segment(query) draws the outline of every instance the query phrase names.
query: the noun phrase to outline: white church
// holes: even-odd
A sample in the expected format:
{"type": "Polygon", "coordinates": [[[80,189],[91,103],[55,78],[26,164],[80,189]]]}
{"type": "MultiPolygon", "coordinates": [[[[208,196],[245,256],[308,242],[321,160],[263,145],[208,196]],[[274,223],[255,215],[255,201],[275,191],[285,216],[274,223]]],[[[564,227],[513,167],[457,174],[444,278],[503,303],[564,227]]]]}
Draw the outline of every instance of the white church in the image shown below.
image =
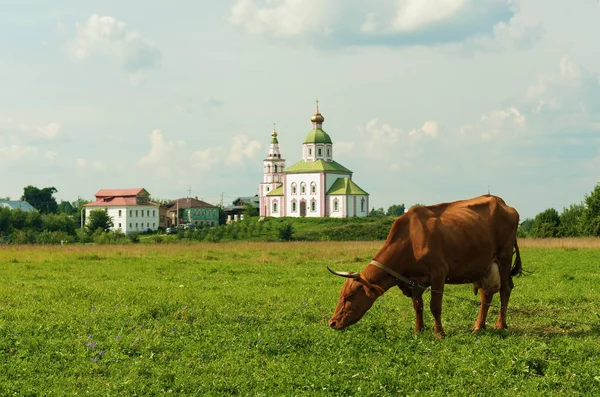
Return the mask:
{"type": "Polygon", "coordinates": [[[357,185],[352,179],[353,172],[347,168],[333,160],[333,144],[331,138],[322,128],[324,118],[320,112],[317,104],[316,112],[311,116],[312,128],[304,140],[302,148],[302,160],[287,168],[279,150],[277,132],[273,129],[269,153],[263,164],[263,181],[259,185],[260,216],[283,217],[363,217],[369,214],[369,194],[357,185]]]}

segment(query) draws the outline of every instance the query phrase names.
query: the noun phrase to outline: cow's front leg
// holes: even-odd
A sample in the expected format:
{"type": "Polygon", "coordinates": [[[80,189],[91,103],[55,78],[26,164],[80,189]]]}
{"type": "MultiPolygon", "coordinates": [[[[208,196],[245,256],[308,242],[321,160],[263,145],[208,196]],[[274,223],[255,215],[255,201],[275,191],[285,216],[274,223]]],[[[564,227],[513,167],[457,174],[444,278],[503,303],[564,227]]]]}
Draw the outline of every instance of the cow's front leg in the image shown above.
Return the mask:
{"type": "Polygon", "coordinates": [[[423,302],[422,295],[419,294],[419,295],[412,298],[413,306],[415,312],[416,320],[415,329],[414,333],[416,334],[421,332],[424,330],[423,315],[423,302]]]}
{"type": "Polygon", "coordinates": [[[442,312],[442,302],[444,287],[444,282],[445,278],[444,274],[439,276],[431,276],[431,294],[430,309],[432,314],[434,318],[434,333],[438,338],[442,338],[446,335],[443,329],[441,318],[442,312]]]}
{"type": "Polygon", "coordinates": [[[486,328],[486,320],[489,308],[494,294],[493,292],[489,292],[483,289],[480,289],[480,307],[478,317],[472,331],[474,333],[480,330],[486,328]]]}

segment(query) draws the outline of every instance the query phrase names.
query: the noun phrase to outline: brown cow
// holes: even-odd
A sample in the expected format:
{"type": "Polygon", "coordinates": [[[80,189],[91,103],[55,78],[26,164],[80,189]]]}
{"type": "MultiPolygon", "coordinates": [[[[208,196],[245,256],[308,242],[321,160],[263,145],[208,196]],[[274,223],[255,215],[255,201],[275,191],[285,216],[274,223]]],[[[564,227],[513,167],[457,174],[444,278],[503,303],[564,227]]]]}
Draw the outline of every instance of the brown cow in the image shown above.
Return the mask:
{"type": "Polygon", "coordinates": [[[405,295],[412,298],[416,317],[415,334],[423,330],[423,304],[422,295],[427,286],[432,288],[430,307],[434,320],[434,333],[440,337],[445,336],[441,321],[442,307],[442,294],[445,284],[456,284],[473,283],[475,295],[480,290],[480,310],[473,332],[485,327],[487,312],[494,293],[500,292],[501,308],[496,325],[497,329],[506,328],[506,310],[513,285],[512,277],[523,272],[516,237],[519,215],[515,209],[507,205],[500,197],[485,195],[477,198],[428,206],[415,206],[395,221],[385,242],[370,264],[360,273],[335,272],[328,268],[333,273],[347,278],[342,288],[336,309],[328,324],[335,329],[342,329],[359,321],[377,298],[390,288],[397,285],[405,295]],[[514,248],[516,253],[515,264],[511,267],[514,248]]]}

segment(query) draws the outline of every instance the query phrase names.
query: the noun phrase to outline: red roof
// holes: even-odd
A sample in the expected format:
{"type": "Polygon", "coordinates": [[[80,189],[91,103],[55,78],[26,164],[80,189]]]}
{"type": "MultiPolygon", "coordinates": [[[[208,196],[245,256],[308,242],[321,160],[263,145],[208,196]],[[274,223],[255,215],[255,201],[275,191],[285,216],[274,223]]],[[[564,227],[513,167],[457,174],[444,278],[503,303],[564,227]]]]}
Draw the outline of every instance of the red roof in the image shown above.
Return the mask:
{"type": "MultiPolygon", "coordinates": [[[[95,195],[97,201],[86,204],[85,206],[92,207],[119,206],[137,206],[137,195],[143,191],[147,193],[144,188],[132,188],[130,189],[100,189],[95,195]]],[[[161,205],[149,201],[143,205],[159,206],[161,205]]]]}
{"type": "Polygon", "coordinates": [[[95,195],[95,197],[114,197],[137,196],[141,191],[145,190],[142,188],[132,188],[128,189],[102,189],[98,191],[95,195]]]}

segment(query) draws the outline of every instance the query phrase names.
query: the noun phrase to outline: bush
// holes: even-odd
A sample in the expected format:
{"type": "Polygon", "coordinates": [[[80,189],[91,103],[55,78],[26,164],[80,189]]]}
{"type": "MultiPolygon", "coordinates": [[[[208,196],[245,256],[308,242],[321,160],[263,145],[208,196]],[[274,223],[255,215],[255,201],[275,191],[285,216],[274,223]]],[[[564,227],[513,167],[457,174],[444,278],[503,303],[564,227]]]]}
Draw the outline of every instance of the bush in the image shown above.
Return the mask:
{"type": "Polygon", "coordinates": [[[286,222],[279,226],[278,231],[279,239],[283,241],[290,241],[292,238],[294,231],[293,225],[289,222],[286,222]]]}
{"type": "Polygon", "coordinates": [[[139,233],[135,232],[128,234],[127,237],[132,243],[139,243],[140,241],[140,237],[139,233]]]}

